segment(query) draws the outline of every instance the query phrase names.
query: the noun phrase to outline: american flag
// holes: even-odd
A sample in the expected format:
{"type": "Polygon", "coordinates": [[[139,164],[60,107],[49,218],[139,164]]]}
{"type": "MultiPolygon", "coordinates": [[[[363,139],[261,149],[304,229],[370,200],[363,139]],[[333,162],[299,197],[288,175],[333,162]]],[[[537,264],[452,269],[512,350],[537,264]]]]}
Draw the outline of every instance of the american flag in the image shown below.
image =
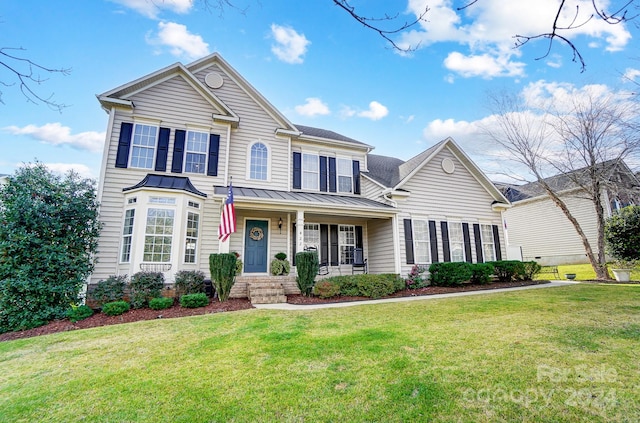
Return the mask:
{"type": "Polygon", "coordinates": [[[236,219],[235,212],[233,195],[232,184],[230,183],[228,190],[228,194],[226,199],[223,205],[221,213],[221,219],[219,227],[219,239],[223,242],[229,238],[230,234],[236,232],[236,219]]]}

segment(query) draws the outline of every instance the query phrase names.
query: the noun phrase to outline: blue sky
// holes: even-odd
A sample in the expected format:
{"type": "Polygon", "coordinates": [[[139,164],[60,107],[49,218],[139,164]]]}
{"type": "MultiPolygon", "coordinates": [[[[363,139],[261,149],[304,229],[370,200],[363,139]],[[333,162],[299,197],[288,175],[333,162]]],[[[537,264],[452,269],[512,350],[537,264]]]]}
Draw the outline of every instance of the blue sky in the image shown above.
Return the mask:
{"type": "MultiPolygon", "coordinates": [[[[40,95],[69,106],[59,112],[42,105],[28,102],[16,86],[0,86],[4,104],[0,104],[0,173],[11,174],[20,164],[37,159],[59,172],[71,168],[86,176],[98,178],[107,117],[94,96],[178,61],[187,64],[216,50],[292,122],[333,130],[375,146],[374,153],[407,159],[450,135],[490,176],[500,171],[501,161],[486,154],[487,146],[478,141],[478,123],[491,121],[486,101],[487,93],[504,90],[547,99],[573,95],[595,85],[605,92],[636,89],[629,79],[640,80],[638,29],[632,25],[609,25],[596,19],[567,35],[581,51],[588,66],[583,74],[566,46],[556,42],[547,58],[535,60],[546,52],[546,41],[535,41],[520,49],[513,49],[513,34],[535,34],[548,31],[558,0],[480,0],[462,13],[454,10],[465,2],[444,0],[352,1],[357,11],[369,17],[400,13],[395,26],[412,19],[428,5],[427,21],[393,37],[399,45],[419,47],[409,55],[399,53],[377,34],[361,26],[329,0],[236,0],[237,9],[206,10],[204,0],[100,0],[84,1],[0,0],[0,46],[26,49],[8,51],[52,68],[70,68],[69,75],[40,73],[47,80],[35,88],[40,95]]],[[[571,14],[580,3],[582,13],[590,12],[591,0],[569,1],[571,14]]],[[[12,76],[0,67],[0,83],[13,83],[12,76]]]]}

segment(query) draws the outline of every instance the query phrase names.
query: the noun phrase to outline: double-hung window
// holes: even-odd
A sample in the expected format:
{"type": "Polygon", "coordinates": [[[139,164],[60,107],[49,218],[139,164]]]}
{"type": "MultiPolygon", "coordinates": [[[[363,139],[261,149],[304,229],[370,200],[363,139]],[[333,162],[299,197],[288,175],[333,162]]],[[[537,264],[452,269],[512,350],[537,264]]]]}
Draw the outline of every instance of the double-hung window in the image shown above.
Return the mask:
{"type": "Polygon", "coordinates": [[[133,133],[131,155],[131,167],[147,169],[151,169],[153,168],[158,128],[154,126],[139,124],[135,124],[133,133]]]}
{"type": "Polygon", "coordinates": [[[340,259],[340,264],[353,264],[353,251],[355,247],[355,226],[351,225],[339,225],[339,237],[340,259]]]}
{"type": "Polygon", "coordinates": [[[129,209],[125,211],[125,216],[122,236],[121,257],[120,261],[123,263],[127,263],[130,262],[133,229],[134,223],[135,209],[129,209]]]}
{"type": "Polygon", "coordinates": [[[147,213],[143,262],[169,263],[171,259],[171,252],[175,211],[171,209],[149,208],[147,213]]]}
{"type": "Polygon", "coordinates": [[[338,192],[352,193],[353,181],[352,162],[350,159],[338,158],[337,161],[337,170],[338,192]]]}
{"type": "Polygon", "coordinates": [[[319,224],[314,224],[304,223],[304,249],[314,248],[320,253],[320,231],[319,224]]]}
{"type": "Polygon", "coordinates": [[[319,159],[318,155],[310,154],[302,154],[302,189],[315,190],[319,190],[319,159]]]}
{"type": "Polygon", "coordinates": [[[185,159],[184,168],[185,172],[203,174],[205,171],[207,149],[209,134],[203,132],[187,131],[186,138],[185,159]]]}
{"type": "Polygon", "coordinates": [[[413,235],[415,255],[415,263],[422,264],[430,263],[430,243],[429,234],[428,221],[424,220],[413,220],[413,235]]]}
{"type": "Polygon", "coordinates": [[[451,257],[451,261],[456,262],[461,262],[465,261],[464,250],[464,238],[462,226],[462,222],[449,222],[448,226],[449,232],[449,240],[451,257]]]}
{"type": "Polygon", "coordinates": [[[494,243],[493,230],[492,225],[481,224],[481,232],[483,253],[483,257],[485,262],[491,261],[495,261],[495,250],[494,243]]]}
{"type": "Polygon", "coordinates": [[[256,142],[251,146],[250,157],[250,179],[259,180],[268,180],[268,149],[266,145],[260,142],[256,142]]]}
{"type": "Polygon", "coordinates": [[[186,237],[185,240],[185,250],[184,263],[196,263],[196,256],[198,236],[199,224],[199,214],[189,211],[187,214],[186,237]]]}

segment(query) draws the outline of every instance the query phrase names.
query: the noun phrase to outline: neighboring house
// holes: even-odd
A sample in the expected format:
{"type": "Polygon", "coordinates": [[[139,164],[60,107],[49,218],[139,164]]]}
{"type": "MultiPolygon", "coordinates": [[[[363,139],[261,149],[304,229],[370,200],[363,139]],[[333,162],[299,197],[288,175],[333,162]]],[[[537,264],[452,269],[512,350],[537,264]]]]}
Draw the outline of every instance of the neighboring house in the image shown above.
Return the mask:
{"type": "MultiPolygon", "coordinates": [[[[510,203],[450,138],[407,161],[369,154],[374,147],[334,132],[291,123],[217,53],[187,65],[177,63],[97,96],[109,119],[99,189],[103,227],[92,284],[113,274],[133,274],[141,270],[163,271],[169,283],[178,270],[201,270],[209,275],[209,254],[236,251],[244,262],[243,275],[268,275],[270,261],[279,252],[285,252],[291,260],[296,252],[315,247],[332,274],[351,273],[354,247],[363,247],[369,272],[407,274],[413,264],[452,260],[481,261],[503,258],[505,247],[501,213],[510,203]],[[221,207],[232,180],[238,229],[225,243],[217,240],[221,207]]],[[[234,295],[247,295],[240,278],[234,295]]]]}
{"type": "MultiPolygon", "coordinates": [[[[522,185],[513,185],[499,184],[500,188],[514,206],[504,213],[509,247],[519,249],[523,260],[535,260],[544,265],[551,265],[577,263],[588,263],[583,242],[564,213],[552,202],[538,182],[522,185]]],[[[545,179],[550,187],[559,194],[581,226],[588,238],[595,255],[598,256],[597,233],[597,218],[593,202],[585,196],[584,192],[575,181],[585,180],[588,169],[579,169],[567,174],[558,175],[545,179]]],[[[633,204],[640,204],[640,184],[637,178],[623,161],[611,161],[600,164],[607,172],[601,172],[604,176],[601,198],[604,209],[605,217],[609,217],[622,207],[633,204]]]]}
{"type": "Polygon", "coordinates": [[[9,175],[4,174],[0,174],[0,187],[1,187],[6,184],[8,179],[9,175]]]}

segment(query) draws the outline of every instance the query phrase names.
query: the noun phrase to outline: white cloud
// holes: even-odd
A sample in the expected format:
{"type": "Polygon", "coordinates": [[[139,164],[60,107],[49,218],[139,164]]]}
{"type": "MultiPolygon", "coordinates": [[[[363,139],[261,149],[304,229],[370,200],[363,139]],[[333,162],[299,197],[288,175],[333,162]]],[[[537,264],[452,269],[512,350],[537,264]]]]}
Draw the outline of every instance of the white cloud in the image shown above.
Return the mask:
{"type": "Polygon", "coordinates": [[[94,178],[96,177],[92,172],[91,168],[83,164],[54,163],[44,163],[47,168],[53,172],[60,175],[65,175],[68,171],[72,170],[80,176],[84,178],[94,178]]]}
{"type": "Polygon", "coordinates": [[[297,33],[293,28],[272,24],[271,29],[272,36],[276,42],[276,44],[272,45],[271,50],[279,59],[287,63],[294,64],[300,64],[304,62],[302,56],[307,52],[307,47],[311,42],[302,34],[297,33]]]}
{"type": "Polygon", "coordinates": [[[513,62],[509,60],[510,55],[504,55],[500,57],[496,57],[489,54],[475,55],[466,56],[458,52],[451,52],[447,57],[444,62],[446,68],[464,77],[474,77],[479,76],[485,78],[523,76],[525,63],[520,62],[513,62]]]}
{"type": "Polygon", "coordinates": [[[302,105],[295,106],[295,112],[303,116],[329,115],[330,113],[329,107],[318,98],[311,97],[306,99],[306,103],[302,105]]]}
{"type": "MultiPolygon", "coordinates": [[[[531,36],[549,32],[551,24],[557,15],[558,0],[525,0],[506,2],[502,0],[486,0],[475,2],[461,11],[457,11],[451,0],[408,0],[408,10],[416,16],[420,15],[428,5],[429,9],[425,17],[425,21],[419,23],[419,28],[404,32],[397,41],[398,46],[405,47],[422,48],[438,42],[455,42],[467,47],[469,51],[462,53],[456,52],[449,55],[447,67],[466,77],[479,76],[485,78],[492,78],[496,76],[521,76],[524,72],[524,64],[511,60],[522,54],[520,49],[513,49],[514,35],[531,36]]],[[[591,0],[568,0],[559,18],[559,27],[565,27],[573,23],[575,28],[571,30],[559,30],[559,34],[572,41],[581,36],[587,36],[587,45],[602,43],[607,51],[619,51],[629,44],[631,35],[624,24],[611,25],[596,17],[589,19],[594,10],[591,0]]],[[[560,62],[550,57],[549,66],[558,66],[560,62]]],[[[527,49],[537,48],[532,43],[527,49]]]]}
{"type": "Polygon", "coordinates": [[[156,19],[163,9],[172,12],[182,14],[188,13],[191,9],[193,5],[193,0],[110,0],[131,9],[151,19],[156,19]]]}
{"type": "Polygon", "coordinates": [[[640,69],[628,68],[624,72],[623,76],[623,80],[626,82],[631,81],[636,81],[637,76],[640,76],[640,69]]]}
{"type": "Polygon", "coordinates": [[[388,115],[388,111],[387,107],[376,101],[372,101],[369,105],[369,109],[365,111],[358,112],[356,116],[367,118],[373,120],[380,120],[388,115]]]}
{"type": "Polygon", "coordinates": [[[209,45],[204,41],[200,35],[191,34],[185,25],[179,24],[172,22],[159,22],[157,36],[147,36],[147,42],[152,45],[168,46],[170,49],[171,54],[177,57],[185,57],[190,60],[200,58],[209,54],[209,45]]]}
{"type": "Polygon", "coordinates": [[[62,125],[58,122],[54,123],[48,123],[42,126],[30,125],[21,128],[16,126],[9,126],[2,129],[15,135],[26,135],[47,144],[56,145],[67,145],[80,150],[86,150],[92,152],[101,152],[103,148],[105,137],[105,133],[92,131],[84,132],[73,135],[71,133],[71,128],[62,125]]]}

